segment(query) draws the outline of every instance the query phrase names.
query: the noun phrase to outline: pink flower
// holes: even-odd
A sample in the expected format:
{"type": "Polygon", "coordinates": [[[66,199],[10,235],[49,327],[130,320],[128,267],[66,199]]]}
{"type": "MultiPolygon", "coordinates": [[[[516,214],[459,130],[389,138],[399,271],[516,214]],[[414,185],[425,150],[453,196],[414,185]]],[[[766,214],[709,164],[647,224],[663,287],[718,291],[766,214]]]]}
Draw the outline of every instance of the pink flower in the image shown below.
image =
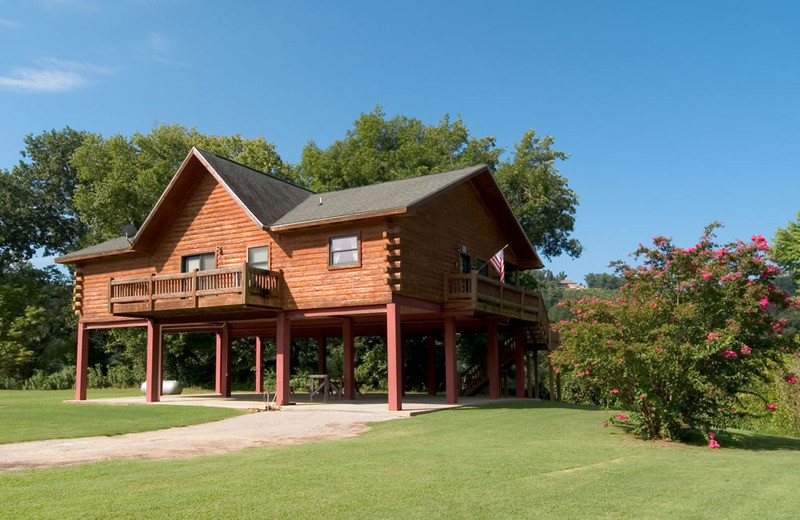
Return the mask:
{"type": "Polygon", "coordinates": [[[767,297],[765,297],[760,300],[760,306],[762,310],[766,310],[767,309],[769,305],[769,301],[767,297]]]}
{"type": "Polygon", "coordinates": [[[793,373],[792,373],[785,376],[783,378],[787,383],[791,384],[795,384],[798,380],[797,376],[793,373]]]}
{"type": "Polygon", "coordinates": [[[608,423],[607,422],[603,422],[602,425],[603,428],[607,428],[608,427],[608,423]]]}
{"type": "Polygon", "coordinates": [[[722,335],[721,333],[716,333],[712,332],[707,335],[707,337],[706,341],[712,341],[721,339],[722,335]]]}
{"type": "Polygon", "coordinates": [[[618,420],[623,421],[630,421],[629,418],[623,413],[621,413],[616,416],[617,421],[618,420]]]}
{"type": "Polygon", "coordinates": [[[766,405],[766,409],[771,410],[776,410],[777,407],[775,403],[771,403],[766,405]]]}
{"type": "Polygon", "coordinates": [[[751,349],[749,346],[745,345],[740,351],[742,355],[748,355],[751,353],[751,349]]]}
{"type": "Polygon", "coordinates": [[[640,397],[641,399],[645,399],[646,398],[645,394],[641,394],[640,397]]]}
{"type": "Polygon", "coordinates": [[[721,351],[722,356],[726,358],[733,359],[739,358],[736,352],[732,350],[728,349],[725,349],[721,351]]]}
{"type": "Polygon", "coordinates": [[[702,278],[707,280],[713,278],[713,274],[709,272],[705,272],[701,274],[702,278]]]}
{"type": "Polygon", "coordinates": [[[709,441],[709,445],[707,446],[711,449],[716,449],[720,447],[720,446],[718,442],[712,438],[709,441]]]}
{"type": "Polygon", "coordinates": [[[610,393],[614,394],[618,394],[619,392],[620,391],[616,388],[614,388],[610,390],[610,393]]]}

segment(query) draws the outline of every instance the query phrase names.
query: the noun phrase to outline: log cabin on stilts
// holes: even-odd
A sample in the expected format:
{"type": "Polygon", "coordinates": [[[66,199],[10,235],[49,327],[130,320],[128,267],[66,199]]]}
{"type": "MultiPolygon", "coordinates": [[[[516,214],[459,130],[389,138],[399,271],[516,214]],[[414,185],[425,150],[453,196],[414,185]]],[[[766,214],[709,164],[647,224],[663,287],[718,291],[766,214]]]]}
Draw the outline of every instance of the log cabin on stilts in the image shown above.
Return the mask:
{"type": "Polygon", "coordinates": [[[256,337],[256,392],[263,391],[263,338],[276,341],[276,400],[279,405],[290,404],[290,350],[293,338],[342,337],[343,350],[342,397],[351,400],[356,396],[354,337],[361,335],[385,335],[388,364],[388,409],[401,411],[404,391],[403,335],[426,335],[428,348],[428,393],[436,394],[436,338],[443,338],[447,403],[487,387],[490,398],[501,396],[501,368],[513,365],[516,397],[538,397],[538,351],[554,349],[555,343],[541,296],[517,286],[519,271],[539,268],[543,265],[486,165],[320,194],[254,170],[210,152],[193,147],[134,238],[118,238],[62,256],[55,261],[73,266],[75,290],[74,307],[78,320],[76,400],[86,400],[89,335],[91,330],[119,327],[143,327],[147,330],[146,402],[159,402],[163,376],[163,336],[168,333],[204,331],[216,334],[215,392],[223,397],[231,396],[231,342],[234,337],[256,337]],[[482,331],[487,332],[486,361],[458,372],[456,348],[457,332],[482,331]],[[483,266],[501,249],[504,254],[504,281],[483,266]]]}

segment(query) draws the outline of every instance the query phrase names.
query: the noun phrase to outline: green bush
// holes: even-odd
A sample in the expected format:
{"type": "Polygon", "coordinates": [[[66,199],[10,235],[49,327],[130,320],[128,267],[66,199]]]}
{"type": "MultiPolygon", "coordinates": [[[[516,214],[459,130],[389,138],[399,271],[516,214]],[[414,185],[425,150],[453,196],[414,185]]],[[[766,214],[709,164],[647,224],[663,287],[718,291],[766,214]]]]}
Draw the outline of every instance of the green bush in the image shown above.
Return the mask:
{"type": "Polygon", "coordinates": [[[28,390],[65,390],[75,388],[76,367],[73,365],[66,365],[58,371],[47,375],[44,371],[38,370],[34,371],[34,374],[23,383],[22,388],[28,390]]]}

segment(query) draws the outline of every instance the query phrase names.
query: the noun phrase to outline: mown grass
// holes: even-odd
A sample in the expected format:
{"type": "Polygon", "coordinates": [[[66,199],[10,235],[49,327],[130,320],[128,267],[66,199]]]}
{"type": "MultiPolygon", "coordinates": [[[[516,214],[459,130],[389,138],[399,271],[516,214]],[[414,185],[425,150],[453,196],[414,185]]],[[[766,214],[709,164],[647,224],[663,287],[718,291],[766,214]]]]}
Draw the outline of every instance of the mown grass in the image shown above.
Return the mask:
{"type": "Polygon", "coordinates": [[[615,427],[601,428],[606,412],[574,406],[545,403],[524,403],[481,408],[455,410],[378,424],[358,438],[282,447],[251,449],[232,454],[177,461],[115,461],[70,467],[0,474],[0,498],[4,518],[398,518],[682,518],[796,518],[800,505],[797,483],[800,478],[800,440],[735,432],[737,438],[719,436],[723,448],[638,441],[615,427]]]}
{"type": "MultiPolygon", "coordinates": [[[[66,403],[62,401],[74,398],[74,391],[0,390],[0,443],[19,442],[37,440],[131,433],[212,421],[236,415],[241,412],[222,408],[171,406],[130,406],[77,403],[66,403]]],[[[90,397],[114,397],[138,394],[138,390],[92,389],[90,397]]]]}

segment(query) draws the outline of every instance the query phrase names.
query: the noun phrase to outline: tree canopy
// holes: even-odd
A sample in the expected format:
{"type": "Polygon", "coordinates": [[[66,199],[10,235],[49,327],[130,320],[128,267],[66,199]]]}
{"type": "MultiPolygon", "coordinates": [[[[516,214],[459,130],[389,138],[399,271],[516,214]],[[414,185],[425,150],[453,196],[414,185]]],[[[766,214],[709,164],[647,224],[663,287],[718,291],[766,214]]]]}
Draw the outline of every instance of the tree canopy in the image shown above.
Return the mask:
{"type": "Polygon", "coordinates": [[[388,119],[379,105],[372,112],[362,113],[342,140],[337,140],[323,150],[312,141],[305,146],[299,168],[299,176],[316,191],[329,191],[450,170],[484,163],[494,171],[498,182],[533,245],[547,258],[565,254],[577,258],[583,249],[578,240],[569,237],[574,229],[578,196],[568,187],[567,182],[555,166],[556,162],[567,159],[569,155],[552,149],[554,140],[550,135],[539,139],[533,130],[526,131],[509,159],[500,160],[504,149],[497,147],[495,138],[490,136],[479,138],[470,135],[465,123],[459,117],[453,120],[446,114],[436,125],[427,125],[417,119],[398,115],[388,119]]]}
{"type": "Polygon", "coordinates": [[[776,262],[792,275],[796,283],[800,281],[800,212],[798,212],[794,221],[788,222],[786,228],[778,228],[775,233],[773,253],[776,262]]]}

